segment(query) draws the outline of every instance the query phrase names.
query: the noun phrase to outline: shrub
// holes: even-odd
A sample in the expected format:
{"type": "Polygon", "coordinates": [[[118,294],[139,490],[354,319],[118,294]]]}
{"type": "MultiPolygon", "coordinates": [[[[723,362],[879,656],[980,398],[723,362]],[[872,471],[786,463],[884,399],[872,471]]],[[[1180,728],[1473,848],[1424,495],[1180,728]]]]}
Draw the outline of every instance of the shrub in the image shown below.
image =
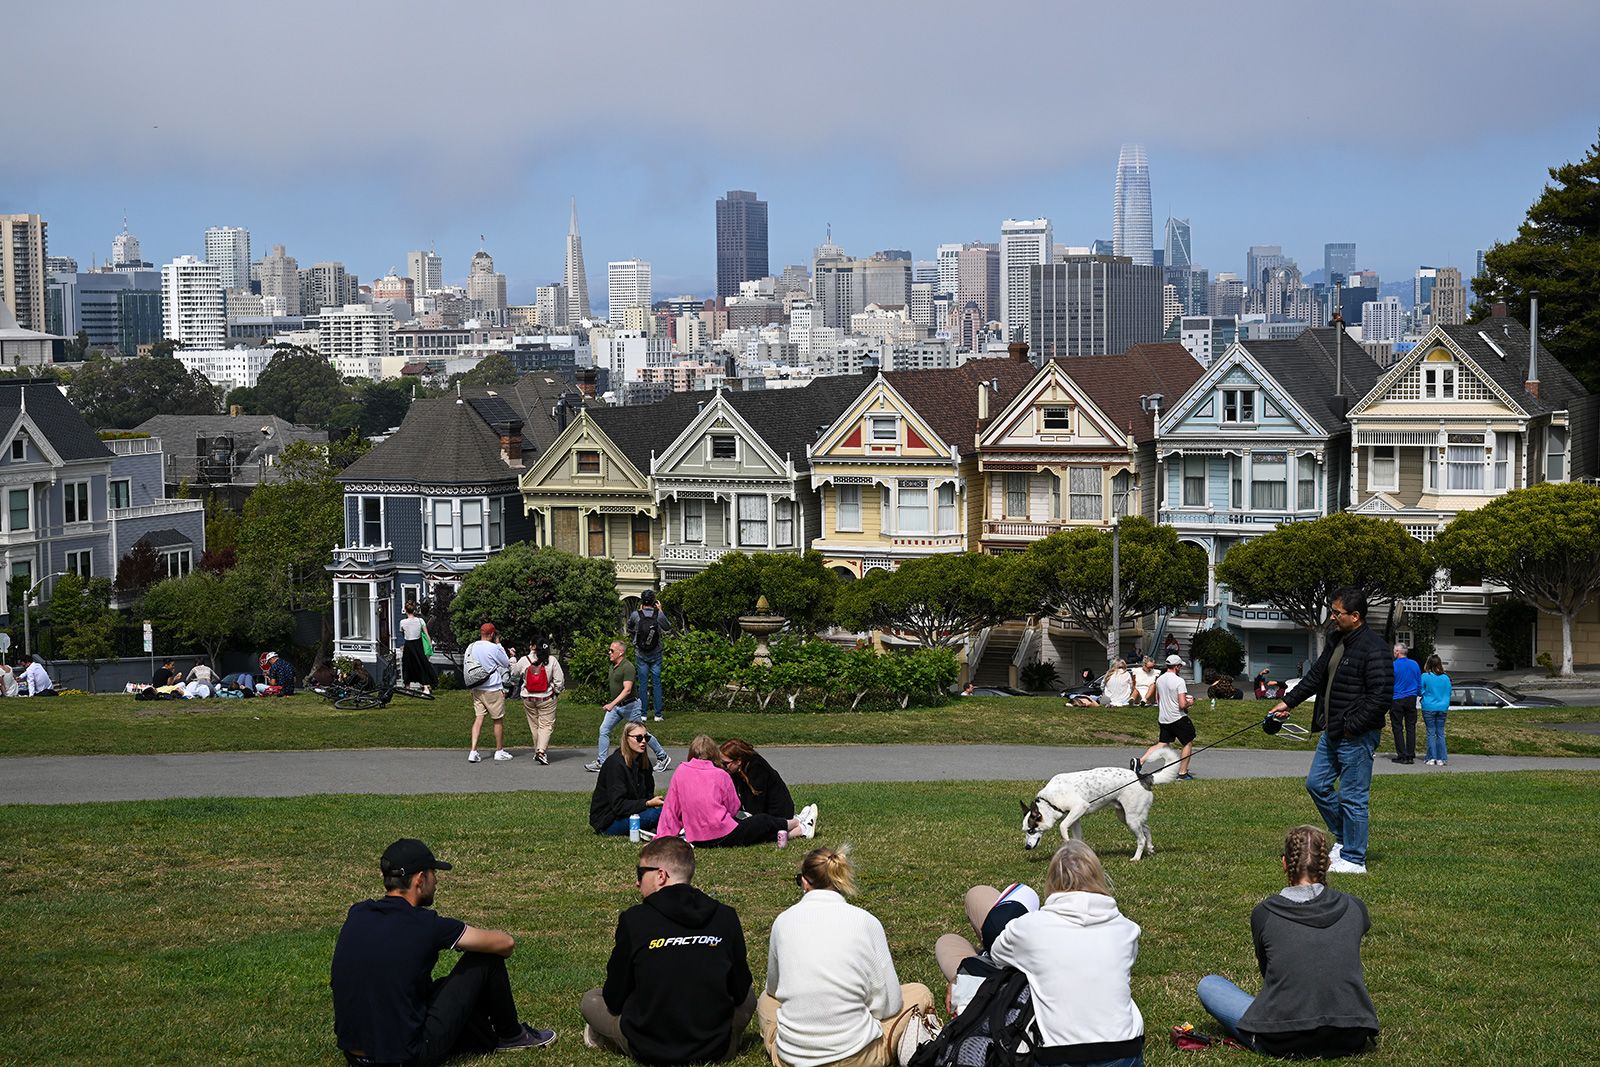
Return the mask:
{"type": "Polygon", "coordinates": [[[1051,691],[1059,689],[1059,679],[1056,665],[1040,660],[1034,660],[1024,665],[1020,672],[1020,679],[1023,689],[1034,692],[1051,691]]]}
{"type": "Polygon", "coordinates": [[[1489,636],[1496,655],[1498,668],[1504,670],[1528,667],[1533,663],[1533,630],[1538,610],[1523,600],[1508,599],[1491,605],[1487,614],[1489,636]]]}
{"type": "Polygon", "coordinates": [[[1191,658],[1220,673],[1235,677],[1243,671],[1245,650],[1241,640],[1230,631],[1217,627],[1197,632],[1191,641],[1191,658]]]}

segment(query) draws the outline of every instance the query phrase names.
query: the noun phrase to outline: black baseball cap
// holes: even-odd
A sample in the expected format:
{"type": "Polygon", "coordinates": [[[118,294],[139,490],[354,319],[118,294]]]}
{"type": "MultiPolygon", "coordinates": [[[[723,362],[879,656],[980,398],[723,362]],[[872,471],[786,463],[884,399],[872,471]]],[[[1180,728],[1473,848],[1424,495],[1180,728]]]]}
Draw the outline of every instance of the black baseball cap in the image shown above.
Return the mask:
{"type": "Polygon", "coordinates": [[[452,864],[437,859],[428,847],[422,841],[415,839],[399,839],[390,845],[383,854],[380,864],[382,873],[386,876],[408,877],[424,870],[448,870],[452,868],[452,864]]]}

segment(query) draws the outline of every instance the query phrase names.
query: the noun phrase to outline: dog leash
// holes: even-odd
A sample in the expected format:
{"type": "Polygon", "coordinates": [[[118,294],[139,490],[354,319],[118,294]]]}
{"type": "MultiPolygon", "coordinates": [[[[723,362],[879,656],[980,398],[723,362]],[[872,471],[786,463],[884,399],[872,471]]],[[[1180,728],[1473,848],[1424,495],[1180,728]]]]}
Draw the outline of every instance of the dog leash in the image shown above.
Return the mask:
{"type": "MultiPolygon", "coordinates": [[[[1191,752],[1190,760],[1205,751],[1252,730],[1259,728],[1270,736],[1276,736],[1281,732],[1288,739],[1298,741],[1308,739],[1311,732],[1296,724],[1288,723],[1269,713],[1259,722],[1253,722],[1238,730],[1191,752]]],[[[1119,786],[1091,799],[1088,803],[1092,804],[1119,791],[1126,786],[1119,786]]],[[[1137,780],[1152,778],[1156,772],[1145,772],[1141,770],[1134,772],[1137,780]]]]}

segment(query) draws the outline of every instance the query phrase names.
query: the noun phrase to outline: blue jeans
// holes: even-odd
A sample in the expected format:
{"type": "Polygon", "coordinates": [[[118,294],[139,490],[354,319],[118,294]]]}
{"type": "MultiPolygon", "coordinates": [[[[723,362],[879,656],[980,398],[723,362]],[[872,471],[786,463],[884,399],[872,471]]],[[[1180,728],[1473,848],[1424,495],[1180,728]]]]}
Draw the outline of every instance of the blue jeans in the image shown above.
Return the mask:
{"type": "Polygon", "coordinates": [[[1426,733],[1425,759],[1447,762],[1448,757],[1446,748],[1445,731],[1447,711],[1423,711],[1426,733]]]}
{"type": "MultiPolygon", "coordinates": [[[[645,721],[641,702],[636,699],[617,706],[612,710],[605,713],[598,734],[598,761],[603,763],[609,754],[611,733],[622,722],[634,722],[643,724],[645,721]]],[[[652,735],[649,742],[649,747],[656,761],[667,755],[657,739],[652,735]]]]}
{"type": "Polygon", "coordinates": [[[1351,863],[1364,865],[1368,843],[1369,799],[1373,758],[1382,731],[1381,727],[1366,733],[1331,741],[1326,731],[1320,736],[1306,781],[1306,787],[1336,843],[1341,845],[1341,857],[1351,863]]]}
{"type": "Polygon", "coordinates": [[[1202,1005],[1219,1023],[1227,1035],[1237,1040],[1242,1040],[1238,1028],[1239,1021],[1252,1004],[1255,998],[1243,990],[1230,980],[1212,973],[1201,979],[1197,988],[1197,993],[1202,1005]]]}
{"type": "Polygon", "coordinates": [[[652,658],[636,654],[635,666],[640,695],[644,708],[649,709],[653,705],[654,716],[659,719],[662,715],[663,695],[661,681],[662,657],[658,655],[652,658]]]}
{"type": "MultiPolygon", "coordinates": [[[[641,829],[653,832],[658,824],[662,808],[658,806],[645,808],[639,815],[641,829]]],[[[605,836],[626,836],[629,832],[629,817],[623,817],[615,821],[602,832],[605,836]]]]}

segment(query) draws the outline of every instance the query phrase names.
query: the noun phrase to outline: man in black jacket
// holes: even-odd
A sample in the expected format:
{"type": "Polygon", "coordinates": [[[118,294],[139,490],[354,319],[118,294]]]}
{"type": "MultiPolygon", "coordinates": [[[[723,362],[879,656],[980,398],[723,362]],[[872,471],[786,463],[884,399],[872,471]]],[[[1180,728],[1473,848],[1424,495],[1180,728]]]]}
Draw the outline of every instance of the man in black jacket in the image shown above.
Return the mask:
{"type": "Polygon", "coordinates": [[[694,850],[679,837],[655,839],[641,851],[636,871],[642,902],[621,914],[603,988],[588,991],[579,1006],[586,1023],[584,1039],[587,1046],[619,1052],[647,1065],[675,1065],[725,1060],[734,1057],[756,1004],[741,924],[735,911],[693,887],[694,850]]]}
{"type": "Polygon", "coordinates": [[[1335,840],[1329,870],[1336,873],[1365,874],[1372,762],[1393,693],[1394,671],[1389,645],[1365,624],[1366,597],[1360,588],[1348,587],[1335,592],[1329,614],[1339,632],[1297,686],[1271,710],[1280,720],[1307,697],[1315,697],[1311,730],[1321,732],[1305,785],[1335,840]]]}

